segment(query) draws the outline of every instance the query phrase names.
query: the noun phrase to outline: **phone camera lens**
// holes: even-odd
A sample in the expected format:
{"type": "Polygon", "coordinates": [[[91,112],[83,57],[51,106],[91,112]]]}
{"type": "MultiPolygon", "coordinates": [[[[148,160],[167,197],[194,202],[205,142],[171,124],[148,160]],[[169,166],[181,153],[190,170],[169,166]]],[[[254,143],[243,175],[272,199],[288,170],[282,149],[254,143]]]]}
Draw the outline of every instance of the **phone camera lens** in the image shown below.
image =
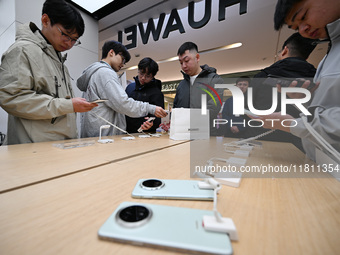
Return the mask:
{"type": "Polygon", "coordinates": [[[119,224],[123,226],[132,228],[141,226],[148,222],[152,215],[152,211],[146,207],[145,206],[137,205],[132,205],[134,206],[130,206],[120,209],[116,215],[116,219],[119,224]]]}
{"type": "Polygon", "coordinates": [[[165,184],[164,182],[158,179],[146,179],[148,180],[144,180],[141,184],[141,187],[147,190],[157,190],[162,188],[165,184]]]}

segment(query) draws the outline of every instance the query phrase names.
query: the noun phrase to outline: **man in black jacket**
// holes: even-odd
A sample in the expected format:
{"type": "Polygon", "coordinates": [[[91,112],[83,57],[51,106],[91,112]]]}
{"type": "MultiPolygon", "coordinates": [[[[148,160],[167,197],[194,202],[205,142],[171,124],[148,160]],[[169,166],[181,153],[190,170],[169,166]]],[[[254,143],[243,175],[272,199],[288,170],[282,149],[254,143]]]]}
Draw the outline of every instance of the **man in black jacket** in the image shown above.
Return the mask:
{"type": "MultiPolygon", "coordinates": [[[[266,110],[271,108],[273,102],[272,87],[263,81],[270,75],[271,75],[289,78],[302,78],[312,80],[316,72],[316,70],[314,66],[306,61],[310,54],[314,49],[316,45],[314,40],[305,38],[298,33],[294,33],[285,41],[277,56],[279,60],[272,65],[262,70],[257,74],[256,74],[252,80],[251,86],[253,87],[253,104],[256,110],[266,110]]],[[[299,148],[302,149],[301,140],[297,137],[279,130],[260,139],[266,140],[287,142],[291,142],[299,148]]],[[[249,129],[248,136],[253,136],[268,131],[265,129],[256,127],[249,129]]],[[[295,117],[298,117],[300,113],[293,105],[287,105],[287,113],[295,117]]],[[[279,93],[278,98],[276,112],[281,111],[281,97],[279,93]]]]}
{"type": "MultiPolygon", "coordinates": [[[[155,74],[156,75],[159,69],[158,65],[152,58],[146,57],[141,60],[138,65],[138,75],[134,77],[135,81],[127,86],[126,91],[127,95],[135,100],[149,103],[164,108],[164,96],[161,91],[162,85],[160,80],[155,79],[155,74]]],[[[132,133],[136,133],[139,128],[144,124],[144,130],[149,130],[147,131],[154,132],[158,128],[161,122],[161,118],[156,118],[153,123],[145,122],[145,117],[156,117],[150,114],[147,116],[138,118],[134,118],[126,116],[127,132],[132,133]]]]}
{"type": "Polygon", "coordinates": [[[209,91],[214,98],[208,96],[207,107],[209,111],[210,123],[210,135],[216,135],[217,131],[212,125],[214,119],[216,119],[222,105],[223,93],[222,89],[215,89],[215,84],[224,84],[223,79],[216,73],[216,69],[205,65],[200,66],[199,64],[200,56],[198,52],[198,48],[196,44],[192,42],[185,42],[180,47],[177,53],[181,66],[184,79],[179,84],[176,91],[173,108],[201,108],[201,95],[206,93],[205,90],[209,91]]]}

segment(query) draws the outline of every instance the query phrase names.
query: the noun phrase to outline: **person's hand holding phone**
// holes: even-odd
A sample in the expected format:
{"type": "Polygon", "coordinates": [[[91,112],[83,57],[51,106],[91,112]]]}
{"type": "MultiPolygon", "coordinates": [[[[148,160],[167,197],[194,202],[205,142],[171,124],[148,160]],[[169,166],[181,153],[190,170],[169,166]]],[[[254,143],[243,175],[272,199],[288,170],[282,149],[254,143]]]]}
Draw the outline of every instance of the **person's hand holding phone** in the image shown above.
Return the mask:
{"type": "MultiPolygon", "coordinates": [[[[318,87],[320,82],[314,84],[310,79],[298,78],[281,77],[276,75],[269,74],[267,79],[265,79],[264,84],[266,84],[278,88],[278,92],[282,93],[281,92],[282,87],[286,87],[293,88],[297,87],[298,88],[303,88],[308,90],[312,93],[311,94],[315,92],[315,91],[318,87]]],[[[297,93],[291,92],[286,94],[288,95],[287,96],[294,99],[300,99],[305,97],[306,95],[303,93],[295,92],[297,93]]]]}
{"type": "Polygon", "coordinates": [[[159,118],[162,118],[167,116],[167,113],[162,107],[156,106],[156,109],[154,115],[159,118]]]}
{"type": "Polygon", "coordinates": [[[147,119],[141,126],[140,128],[143,130],[148,130],[153,126],[153,122],[154,118],[150,118],[146,117],[145,119],[147,119]]]}
{"type": "MultiPolygon", "coordinates": [[[[318,87],[320,83],[321,82],[318,82],[312,86],[311,87],[312,82],[309,80],[305,80],[302,85],[301,88],[307,89],[313,94],[318,87]]],[[[306,95],[303,93],[287,93],[287,96],[293,99],[300,99],[305,97],[306,95]]],[[[295,80],[293,81],[292,81],[288,87],[297,87],[298,83],[299,82],[295,80]]],[[[281,92],[281,85],[279,84],[277,84],[278,92],[282,93],[281,92]]]]}
{"type": "Polygon", "coordinates": [[[93,109],[93,108],[98,106],[98,104],[97,103],[93,103],[87,102],[85,98],[81,98],[77,97],[71,99],[73,104],[74,112],[87,112],[93,109]]]}

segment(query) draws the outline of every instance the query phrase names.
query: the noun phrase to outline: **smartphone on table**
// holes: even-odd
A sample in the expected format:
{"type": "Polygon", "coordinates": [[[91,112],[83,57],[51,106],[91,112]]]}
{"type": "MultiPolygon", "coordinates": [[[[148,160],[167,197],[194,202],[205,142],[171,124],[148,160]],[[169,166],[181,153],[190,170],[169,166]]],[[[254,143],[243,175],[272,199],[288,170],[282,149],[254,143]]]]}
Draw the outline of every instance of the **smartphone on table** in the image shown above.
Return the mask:
{"type": "Polygon", "coordinates": [[[110,216],[97,232],[100,239],[105,240],[120,242],[136,245],[174,250],[187,253],[204,254],[221,254],[228,255],[233,253],[230,239],[226,233],[214,232],[205,230],[202,224],[203,215],[213,215],[213,211],[201,210],[188,208],[147,204],[128,202],[123,202],[118,207],[110,216]]]}
{"type": "Polygon", "coordinates": [[[198,183],[201,181],[195,180],[188,180],[150,179],[140,179],[137,183],[133,190],[131,195],[133,198],[164,199],[194,200],[213,200],[214,196],[214,192],[213,189],[203,189],[199,188],[198,183]]]}

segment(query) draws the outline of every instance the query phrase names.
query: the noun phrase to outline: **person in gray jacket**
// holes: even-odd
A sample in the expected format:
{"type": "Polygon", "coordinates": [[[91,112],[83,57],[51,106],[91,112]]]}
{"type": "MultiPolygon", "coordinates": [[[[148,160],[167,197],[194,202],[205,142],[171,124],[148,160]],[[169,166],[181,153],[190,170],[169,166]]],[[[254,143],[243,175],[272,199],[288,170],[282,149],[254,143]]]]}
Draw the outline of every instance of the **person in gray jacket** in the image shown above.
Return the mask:
{"type": "MultiPolygon", "coordinates": [[[[290,127],[283,127],[278,120],[274,127],[291,133],[301,138],[307,155],[312,159],[320,162],[317,157],[318,148],[322,148],[320,142],[309,132],[307,124],[309,123],[316,132],[333,147],[336,151],[340,152],[340,102],[339,98],[340,92],[340,6],[338,1],[330,0],[318,1],[320,0],[279,0],[277,4],[274,18],[276,31],[281,28],[285,23],[290,28],[299,32],[302,36],[313,39],[326,40],[330,42],[330,47],[328,53],[320,63],[314,78],[315,83],[319,82],[319,86],[315,92],[307,110],[313,115],[308,116],[307,122],[303,121],[304,115],[294,120],[298,125],[290,127]]],[[[288,119],[293,117],[289,116],[283,116],[278,113],[264,117],[271,119],[288,119]]],[[[328,149],[327,155],[340,163],[340,158],[335,158],[328,153],[328,149]]],[[[305,82],[304,87],[308,87],[309,82],[305,82]]],[[[290,126],[288,122],[285,125],[290,126]]]]}
{"type": "Polygon", "coordinates": [[[34,23],[20,25],[16,33],[16,40],[3,55],[0,70],[0,105],[8,114],[8,124],[7,145],[59,140],[77,138],[76,113],[90,110],[97,105],[88,102],[82,98],[75,98],[72,89],[69,72],[65,65],[66,55],[62,57],[61,52],[68,50],[80,43],[79,38],[84,32],[84,22],[78,10],[62,0],[46,0],[43,6],[41,19],[42,27],[41,31],[34,23]]]}
{"type": "MultiPolygon", "coordinates": [[[[77,83],[78,88],[83,92],[83,96],[89,101],[93,101],[99,99],[107,99],[107,101],[100,103],[98,107],[89,112],[83,113],[81,117],[81,137],[99,137],[100,127],[107,124],[102,118],[112,123],[121,129],[126,130],[126,122],[125,115],[132,117],[140,117],[152,114],[161,118],[167,115],[163,108],[144,102],[134,100],[128,96],[120,83],[117,73],[130,59],[130,55],[125,46],[118,42],[114,41],[106,41],[102,48],[102,60],[94,63],[85,69],[82,75],[78,78],[77,83]]],[[[109,129],[102,129],[102,136],[109,136],[123,134],[120,130],[111,126],[109,129]]],[[[153,125],[145,121],[142,125],[142,129],[148,129],[153,125]]]]}

